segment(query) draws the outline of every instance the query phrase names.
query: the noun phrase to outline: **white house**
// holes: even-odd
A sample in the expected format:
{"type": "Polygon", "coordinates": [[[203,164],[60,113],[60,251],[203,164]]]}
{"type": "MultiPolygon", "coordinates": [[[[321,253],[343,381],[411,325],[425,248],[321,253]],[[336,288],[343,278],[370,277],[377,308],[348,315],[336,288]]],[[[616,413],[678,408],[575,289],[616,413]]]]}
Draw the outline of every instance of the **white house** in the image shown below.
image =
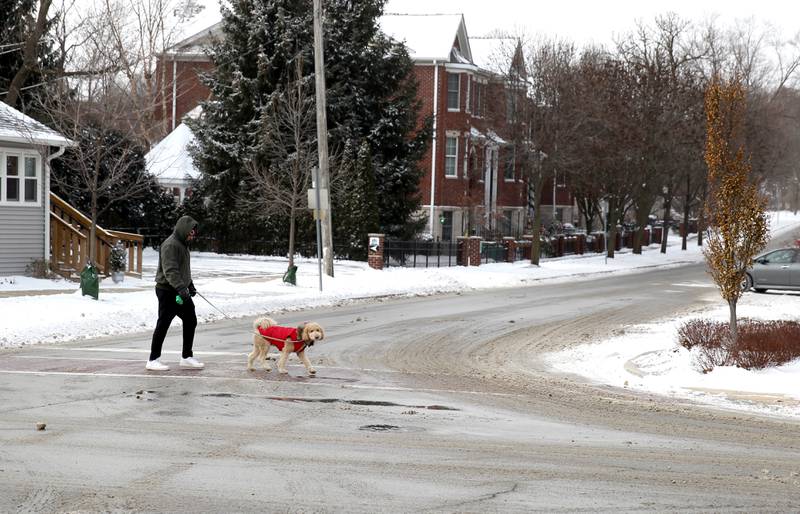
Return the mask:
{"type": "Polygon", "coordinates": [[[49,262],[50,256],[50,161],[63,153],[67,146],[73,146],[73,142],[56,132],[0,101],[0,276],[23,275],[26,267],[35,261],[49,262]]]}
{"type": "Polygon", "coordinates": [[[194,164],[188,148],[194,143],[195,139],[191,130],[185,123],[181,123],[168,135],[151,149],[145,156],[147,171],[156,178],[161,187],[172,194],[179,205],[191,192],[191,181],[199,178],[200,173],[194,164]]]}

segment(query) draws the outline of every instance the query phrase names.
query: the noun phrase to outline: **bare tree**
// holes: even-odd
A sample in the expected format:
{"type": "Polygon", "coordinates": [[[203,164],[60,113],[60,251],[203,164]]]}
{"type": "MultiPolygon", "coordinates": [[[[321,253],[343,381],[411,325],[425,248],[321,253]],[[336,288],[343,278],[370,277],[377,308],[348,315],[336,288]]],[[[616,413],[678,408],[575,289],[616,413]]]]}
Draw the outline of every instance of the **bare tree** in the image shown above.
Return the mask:
{"type": "Polygon", "coordinates": [[[285,89],[274,92],[272,104],[261,114],[261,135],[259,152],[245,166],[249,176],[254,182],[257,200],[244,200],[253,208],[265,215],[280,213],[288,215],[290,223],[289,238],[289,269],[294,265],[296,219],[305,209],[307,190],[311,184],[311,172],[317,161],[316,132],[316,113],[314,99],[309,93],[309,77],[303,77],[301,58],[297,57],[295,78],[288,82],[285,89]]]}
{"type": "Polygon", "coordinates": [[[526,64],[530,98],[522,110],[520,122],[529,128],[528,145],[520,148],[525,150],[527,164],[525,168],[529,185],[534,191],[534,216],[532,224],[533,239],[531,257],[532,263],[538,265],[540,257],[540,234],[542,223],[542,212],[541,195],[546,180],[552,178],[560,167],[563,174],[568,166],[565,150],[569,147],[574,123],[568,117],[574,82],[571,75],[577,57],[575,45],[568,42],[552,40],[535,42],[526,53],[526,64]]]}

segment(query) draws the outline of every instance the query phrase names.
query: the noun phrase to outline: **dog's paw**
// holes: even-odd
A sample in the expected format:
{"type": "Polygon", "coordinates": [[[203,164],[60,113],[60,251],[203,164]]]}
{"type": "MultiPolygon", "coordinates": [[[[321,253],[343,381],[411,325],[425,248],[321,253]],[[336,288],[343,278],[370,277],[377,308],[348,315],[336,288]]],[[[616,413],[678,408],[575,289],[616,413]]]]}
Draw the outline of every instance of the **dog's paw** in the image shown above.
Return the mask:
{"type": "Polygon", "coordinates": [[[272,370],[271,366],[264,366],[263,369],[267,372],[271,372],[272,370]]]}
{"type": "Polygon", "coordinates": [[[308,374],[312,376],[316,374],[316,370],[314,368],[310,368],[309,370],[308,368],[308,374]]]}
{"type": "Polygon", "coordinates": [[[247,369],[249,371],[255,371],[255,367],[251,366],[248,366],[247,369]]]}
{"type": "Polygon", "coordinates": [[[280,369],[278,370],[280,374],[288,374],[288,370],[286,369],[280,369]]]}

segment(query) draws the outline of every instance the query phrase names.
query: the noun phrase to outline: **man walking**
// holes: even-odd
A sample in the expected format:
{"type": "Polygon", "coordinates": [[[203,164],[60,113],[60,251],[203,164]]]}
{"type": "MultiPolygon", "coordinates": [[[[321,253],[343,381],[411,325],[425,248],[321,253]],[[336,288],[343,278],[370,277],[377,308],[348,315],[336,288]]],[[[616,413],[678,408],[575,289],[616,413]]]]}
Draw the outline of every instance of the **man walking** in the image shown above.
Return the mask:
{"type": "Polygon", "coordinates": [[[167,371],[170,367],[160,362],[162,346],[172,320],[177,316],[183,321],[183,345],[180,367],[201,369],[205,366],[193,356],[192,347],[197,321],[194,304],[192,298],[197,293],[191,278],[190,256],[188,244],[196,236],[197,222],[189,216],[182,216],[177,222],[173,233],[165,239],[160,248],[159,261],[155,279],[156,283],[155,289],[158,300],[158,319],[152,338],[151,351],[146,370],[167,371]]]}

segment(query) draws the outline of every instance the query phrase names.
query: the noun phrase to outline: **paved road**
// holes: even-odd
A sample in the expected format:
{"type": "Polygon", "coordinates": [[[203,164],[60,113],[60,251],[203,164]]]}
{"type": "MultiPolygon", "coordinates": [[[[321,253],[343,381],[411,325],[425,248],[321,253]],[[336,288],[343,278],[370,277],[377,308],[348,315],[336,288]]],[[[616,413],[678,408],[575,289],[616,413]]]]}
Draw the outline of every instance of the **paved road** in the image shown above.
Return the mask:
{"type": "MultiPolygon", "coordinates": [[[[701,266],[691,266],[620,277],[466,294],[353,303],[338,307],[272,315],[287,324],[314,318],[326,327],[328,340],[310,350],[320,376],[306,379],[300,366],[290,366],[290,376],[244,370],[250,335],[250,319],[227,321],[200,327],[196,347],[208,366],[201,371],[144,372],[150,334],[24,348],[0,353],[0,511],[345,512],[718,511],[796,511],[800,509],[800,459],[798,423],[714,410],[688,402],[587,383],[579,377],[551,373],[541,358],[544,353],[612,334],[623,325],[678,313],[697,303],[718,300],[701,266]],[[39,420],[48,423],[45,432],[33,429],[39,420]]],[[[178,361],[180,330],[172,330],[166,344],[168,363],[178,361]]]]}

